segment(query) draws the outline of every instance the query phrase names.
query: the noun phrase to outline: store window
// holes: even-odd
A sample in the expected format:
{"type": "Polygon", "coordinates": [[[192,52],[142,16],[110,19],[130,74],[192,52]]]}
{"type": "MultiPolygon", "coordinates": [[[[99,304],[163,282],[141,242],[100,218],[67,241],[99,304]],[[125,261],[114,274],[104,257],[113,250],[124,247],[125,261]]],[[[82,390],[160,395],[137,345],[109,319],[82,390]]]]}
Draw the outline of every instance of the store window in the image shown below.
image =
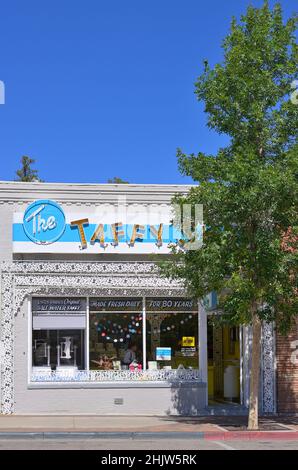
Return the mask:
{"type": "Polygon", "coordinates": [[[90,369],[107,370],[143,369],[143,352],[142,330],[143,326],[142,315],[142,298],[92,298],[89,303],[90,313],[89,325],[90,331],[89,338],[89,347],[90,369]]]}
{"type": "Polygon", "coordinates": [[[149,369],[163,369],[198,368],[198,315],[195,302],[191,299],[171,298],[146,298],[146,346],[148,366],[149,369]]]}
{"type": "Polygon", "coordinates": [[[32,374],[33,380],[63,380],[63,373],[66,381],[71,375],[71,380],[112,380],[119,377],[124,380],[142,376],[142,371],[148,371],[148,377],[164,377],[162,370],[177,369],[198,369],[198,315],[196,302],[192,299],[180,298],[145,298],[145,305],[142,297],[88,298],[49,298],[41,297],[32,299],[32,374]],[[89,309],[89,318],[87,318],[87,300],[89,309]],[[139,372],[132,376],[131,372],[139,372]],[[116,372],[111,374],[106,371],[116,372]],[[123,373],[126,369],[129,373],[123,373]]]}
{"type": "Polygon", "coordinates": [[[59,330],[33,330],[33,367],[48,367],[52,370],[58,370],[62,368],[67,368],[84,369],[84,330],[71,330],[61,329],[59,330]]]}
{"type": "Polygon", "coordinates": [[[82,298],[33,298],[32,303],[32,361],[33,373],[37,371],[43,370],[44,372],[54,370],[64,370],[72,371],[85,369],[86,365],[85,343],[86,329],[86,299],[82,298]]]}

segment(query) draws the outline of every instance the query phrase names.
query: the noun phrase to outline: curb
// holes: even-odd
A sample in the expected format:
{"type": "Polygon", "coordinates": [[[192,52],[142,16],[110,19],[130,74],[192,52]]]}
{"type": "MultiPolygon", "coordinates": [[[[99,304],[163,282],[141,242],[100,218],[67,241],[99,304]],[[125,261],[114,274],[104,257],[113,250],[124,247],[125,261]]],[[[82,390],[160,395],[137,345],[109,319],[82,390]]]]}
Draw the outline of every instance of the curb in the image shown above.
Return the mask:
{"type": "Polygon", "coordinates": [[[285,440],[298,441],[298,431],[229,431],[185,432],[11,432],[0,432],[0,439],[71,439],[139,439],[148,439],[152,438],[165,439],[194,439],[214,441],[247,440],[251,441],[256,440],[285,440]]]}
{"type": "Polygon", "coordinates": [[[213,432],[214,431],[204,433],[204,440],[215,440],[219,441],[234,440],[247,440],[251,441],[256,440],[266,440],[270,441],[275,440],[285,440],[298,441],[298,431],[283,431],[241,431],[213,432]]]}
{"type": "Polygon", "coordinates": [[[146,439],[150,438],[171,439],[204,439],[204,432],[117,432],[77,432],[72,432],[0,432],[0,440],[3,439],[146,439]]]}

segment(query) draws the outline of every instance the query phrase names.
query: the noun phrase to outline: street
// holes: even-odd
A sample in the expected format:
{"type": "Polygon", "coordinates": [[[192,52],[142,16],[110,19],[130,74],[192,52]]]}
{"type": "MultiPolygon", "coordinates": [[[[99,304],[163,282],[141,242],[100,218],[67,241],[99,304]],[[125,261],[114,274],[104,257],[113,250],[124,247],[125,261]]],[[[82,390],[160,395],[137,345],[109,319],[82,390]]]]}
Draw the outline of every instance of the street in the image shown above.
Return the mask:
{"type": "Polygon", "coordinates": [[[244,440],[246,441],[234,440],[217,441],[194,439],[163,439],[159,438],[145,439],[113,439],[109,440],[105,439],[75,439],[71,440],[65,439],[25,439],[0,439],[0,450],[133,450],[178,450],[176,451],[184,450],[298,450],[298,441],[275,440],[269,441],[254,441],[244,440]]]}

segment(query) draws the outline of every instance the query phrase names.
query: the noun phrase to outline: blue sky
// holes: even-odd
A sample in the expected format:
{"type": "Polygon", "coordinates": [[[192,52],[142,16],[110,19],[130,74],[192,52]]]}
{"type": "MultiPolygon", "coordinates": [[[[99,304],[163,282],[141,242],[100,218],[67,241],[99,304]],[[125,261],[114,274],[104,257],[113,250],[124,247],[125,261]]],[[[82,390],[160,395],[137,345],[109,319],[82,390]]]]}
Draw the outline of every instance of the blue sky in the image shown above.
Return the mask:
{"type": "MultiPolygon", "coordinates": [[[[73,0],[2,0],[0,4],[0,80],[4,81],[6,89],[6,104],[0,106],[0,180],[14,180],[21,156],[25,154],[34,158],[41,177],[47,181],[105,183],[109,177],[119,176],[133,183],[189,183],[191,179],[180,176],[176,161],[176,148],[180,147],[186,152],[215,152],[226,140],[207,129],[202,104],[197,102],[194,93],[194,81],[201,71],[204,58],[212,65],[222,60],[221,41],[227,33],[232,15],[239,17],[249,3],[259,7],[263,0],[183,0],[87,0],[83,1],[73,0]]],[[[297,0],[282,0],[286,17],[297,9],[297,0]]]]}

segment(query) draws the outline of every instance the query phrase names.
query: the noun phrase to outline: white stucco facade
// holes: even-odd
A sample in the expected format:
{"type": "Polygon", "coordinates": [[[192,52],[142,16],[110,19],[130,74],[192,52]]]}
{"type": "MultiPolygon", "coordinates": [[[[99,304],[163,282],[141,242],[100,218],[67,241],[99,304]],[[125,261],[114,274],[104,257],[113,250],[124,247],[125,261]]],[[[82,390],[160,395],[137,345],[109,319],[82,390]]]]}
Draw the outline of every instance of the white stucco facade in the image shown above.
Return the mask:
{"type": "MultiPolygon", "coordinates": [[[[183,284],[160,276],[155,260],[169,256],[168,242],[169,234],[164,231],[164,242],[155,231],[152,241],[146,238],[146,226],[159,226],[161,212],[167,219],[164,225],[170,224],[170,204],[174,194],[187,192],[190,186],[168,185],[106,185],[0,182],[0,250],[1,272],[1,412],[24,414],[81,414],[196,415],[203,414],[208,403],[207,390],[207,339],[206,310],[200,302],[195,305],[198,318],[197,345],[199,361],[195,367],[179,369],[162,368],[151,370],[145,365],[142,371],[131,372],[130,370],[104,371],[89,370],[89,364],[69,379],[61,378],[57,371],[48,367],[48,378],[38,381],[32,372],[32,320],[33,316],[32,299],[79,298],[86,302],[85,356],[89,356],[89,298],[141,298],[143,321],[146,316],[146,302],[148,298],[182,299],[187,297],[183,284]],[[30,205],[36,201],[53,201],[64,209],[66,230],[55,242],[39,244],[23,235],[23,216],[30,205]],[[114,228],[111,224],[120,222],[119,234],[123,227],[129,227],[129,241],[117,243],[111,238],[114,228]],[[151,209],[151,219],[145,221],[145,234],[141,243],[137,241],[131,243],[133,230],[140,230],[146,210],[151,209]],[[130,209],[129,219],[119,220],[112,210],[120,205],[130,209]],[[86,239],[86,248],[76,226],[72,227],[72,221],[83,220],[89,217],[83,228],[86,239]],[[96,243],[90,242],[100,222],[106,232],[98,232],[96,243]]],[[[265,345],[263,352],[267,369],[263,368],[263,382],[262,401],[265,411],[273,411],[275,404],[274,353],[265,345]]],[[[243,342],[242,379],[242,404],[247,404],[249,376],[249,364],[246,359],[249,351],[249,333],[246,329],[243,342]]],[[[143,360],[146,365],[146,347],[143,342],[143,360]]],[[[266,345],[272,338],[267,331],[266,345]]]]}

